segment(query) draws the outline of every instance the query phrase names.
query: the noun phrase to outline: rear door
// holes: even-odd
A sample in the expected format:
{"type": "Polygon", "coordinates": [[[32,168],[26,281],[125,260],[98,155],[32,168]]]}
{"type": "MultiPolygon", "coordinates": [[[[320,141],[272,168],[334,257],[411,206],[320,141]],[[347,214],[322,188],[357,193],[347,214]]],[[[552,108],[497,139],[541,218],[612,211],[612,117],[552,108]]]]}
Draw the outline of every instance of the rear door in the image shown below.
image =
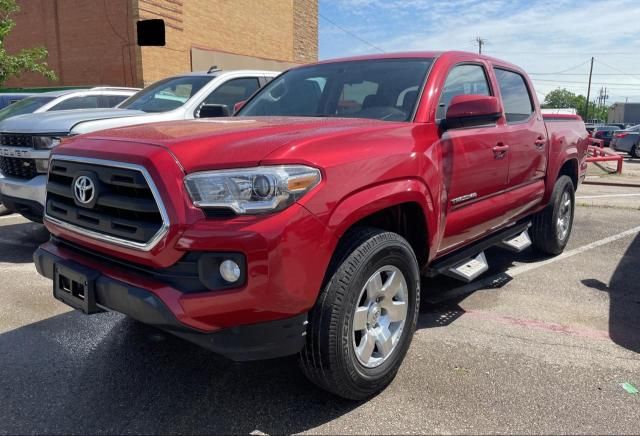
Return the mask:
{"type": "MultiPolygon", "coordinates": [[[[496,147],[501,147],[500,127],[494,123],[466,128],[449,129],[442,134],[440,141],[441,152],[443,157],[443,172],[445,189],[448,193],[445,232],[441,246],[442,250],[447,250],[477,237],[488,230],[499,213],[498,209],[492,206],[490,200],[505,190],[507,186],[508,160],[502,152],[498,152],[496,147]]],[[[436,115],[436,123],[445,118],[448,106],[454,96],[466,94],[496,95],[489,79],[486,66],[482,63],[463,63],[455,66],[449,71],[439,100],[436,115]]]]}
{"type": "Polygon", "coordinates": [[[522,74],[496,65],[494,71],[503,104],[505,116],[505,125],[502,132],[504,143],[509,146],[508,155],[509,166],[508,177],[508,184],[510,189],[519,189],[543,179],[546,173],[548,140],[545,126],[541,115],[535,109],[534,101],[530,87],[522,74]]]}

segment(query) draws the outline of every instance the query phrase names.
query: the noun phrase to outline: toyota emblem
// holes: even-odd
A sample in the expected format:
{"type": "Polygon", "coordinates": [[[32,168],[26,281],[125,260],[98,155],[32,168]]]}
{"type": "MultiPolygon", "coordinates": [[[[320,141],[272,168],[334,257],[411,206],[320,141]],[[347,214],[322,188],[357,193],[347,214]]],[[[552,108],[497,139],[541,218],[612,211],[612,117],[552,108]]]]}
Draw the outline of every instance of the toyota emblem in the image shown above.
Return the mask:
{"type": "Polygon", "coordinates": [[[78,177],[77,177],[74,183],[74,195],[77,201],[81,204],[85,205],[90,204],[93,200],[96,192],[95,185],[92,179],[87,176],[83,175],[78,177]]]}

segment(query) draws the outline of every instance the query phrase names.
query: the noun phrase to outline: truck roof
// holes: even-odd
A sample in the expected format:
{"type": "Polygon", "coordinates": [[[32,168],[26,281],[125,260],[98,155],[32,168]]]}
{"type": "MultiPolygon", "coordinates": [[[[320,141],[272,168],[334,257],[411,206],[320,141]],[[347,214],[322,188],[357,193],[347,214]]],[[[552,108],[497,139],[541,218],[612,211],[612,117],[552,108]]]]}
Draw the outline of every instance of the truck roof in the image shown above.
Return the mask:
{"type": "MultiPolygon", "coordinates": [[[[318,64],[322,64],[339,62],[365,60],[380,59],[424,58],[438,58],[446,56],[449,57],[458,57],[462,56],[485,60],[493,63],[497,63],[504,66],[508,66],[519,71],[523,71],[520,67],[500,59],[485,55],[470,52],[453,50],[451,51],[420,51],[398,52],[384,53],[363,55],[341,58],[337,58],[320,61],[318,64]]],[[[306,66],[304,65],[294,68],[303,68],[306,66]]]]}

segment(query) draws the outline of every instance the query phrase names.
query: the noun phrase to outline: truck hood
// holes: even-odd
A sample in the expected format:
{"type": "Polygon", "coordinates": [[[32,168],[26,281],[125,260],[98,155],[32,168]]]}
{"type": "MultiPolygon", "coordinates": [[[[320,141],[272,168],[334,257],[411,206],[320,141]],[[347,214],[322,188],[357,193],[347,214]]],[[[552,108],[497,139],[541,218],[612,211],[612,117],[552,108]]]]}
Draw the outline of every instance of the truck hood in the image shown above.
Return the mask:
{"type": "Polygon", "coordinates": [[[320,146],[323,141],[342,141],[348,136],[364,133],[375,134],[381,130],[404,128],[409,124],[365,119],[337,118],[284,117],[259,117],[255,118],[233,117],[199,120],[156,123],[99,131],[75,137],[59,147],[56,153],[108,156],[109,152],[105,142],[120,141],[149,144],[164,148],[171,152],[187,173],[204,170],[252,166],[258,164],[268,156],[273,158],[277,150],[284,147],[290,148],[313,147],[320,146]]]}
{"type": "Polygon", "coordinates": [[[145,115],[145,112],[141,111],[112,108],[106,109],[82,109],[59,111],[52,111],[39,113],[27,114],[6,119],[0,123],[0,132],[17,133],[51,133],[66,134],[78,123],[109,118],[145,115]]]}

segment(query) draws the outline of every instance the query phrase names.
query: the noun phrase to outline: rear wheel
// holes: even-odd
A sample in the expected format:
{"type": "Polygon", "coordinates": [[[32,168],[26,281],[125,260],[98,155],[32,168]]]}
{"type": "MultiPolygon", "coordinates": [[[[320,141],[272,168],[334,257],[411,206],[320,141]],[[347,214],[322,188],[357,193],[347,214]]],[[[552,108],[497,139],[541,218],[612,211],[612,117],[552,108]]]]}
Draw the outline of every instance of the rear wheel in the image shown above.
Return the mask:
{"type": "Polygon", "coordinates": [[[569,238],[572,228],[574,212],[574,203],[575,199],[573,182],[569,176],[562,176],[557,179],[551,198],[546,208],[533,217],[531,232],[533,247],[539,252],[544,254],[555,255],[560,254],[565,248],[569,238]]]}
{"type": "Polygon", "coordinates": [[[311,381],[322,388],[345,398],[358,400],[367,398],[381,391],[393,380],[407,352],[416,326],[419,303],[419,270],[417,260],[409,243],[398,234],[370,228],[353,231],[341,245],[334,257],[328,278],[315,306],[310,313],[306,344],[300,356],[301,369],[311,381]]]}

